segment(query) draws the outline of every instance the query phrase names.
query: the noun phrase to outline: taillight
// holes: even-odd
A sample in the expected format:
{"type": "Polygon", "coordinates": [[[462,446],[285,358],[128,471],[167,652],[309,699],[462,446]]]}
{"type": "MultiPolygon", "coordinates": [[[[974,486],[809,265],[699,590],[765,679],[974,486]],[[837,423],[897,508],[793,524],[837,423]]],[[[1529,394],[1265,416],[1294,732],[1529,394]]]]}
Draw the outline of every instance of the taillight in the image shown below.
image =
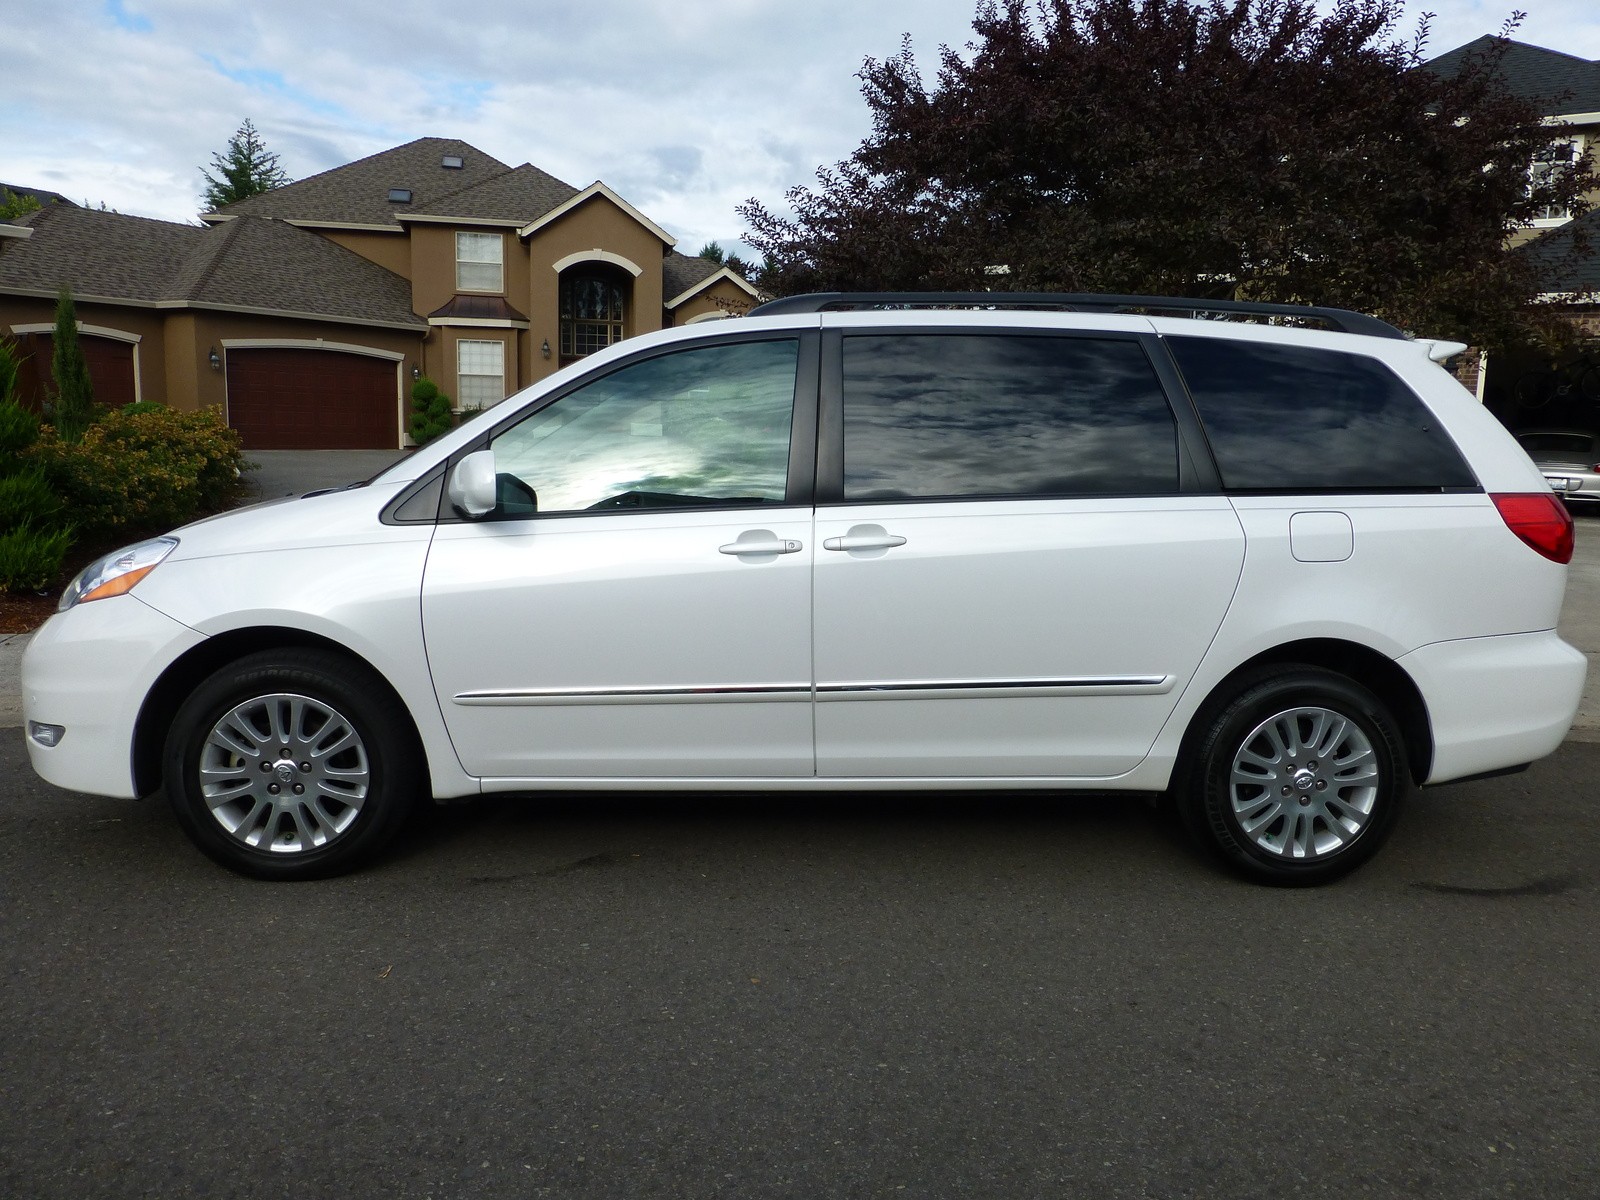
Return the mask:
{"type": "Polygon", "coordinates": [[[1492,494],[1491,498],[1508,528],[1521,540],[1546,558],[1561,564],[1570,563],[1574,550],[1574,524],[1570,513],[1552,493],[1512,493],[1492,494]]]}

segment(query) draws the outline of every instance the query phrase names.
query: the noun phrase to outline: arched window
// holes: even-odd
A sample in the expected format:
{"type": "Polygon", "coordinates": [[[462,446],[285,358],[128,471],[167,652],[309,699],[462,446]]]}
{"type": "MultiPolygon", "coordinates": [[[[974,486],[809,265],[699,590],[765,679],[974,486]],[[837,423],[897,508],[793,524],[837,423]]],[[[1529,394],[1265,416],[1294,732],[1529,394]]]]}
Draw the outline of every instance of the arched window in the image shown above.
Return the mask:
{"type": "Polygon", "coordinates": [[[564,362],[588,355],[620,341],[625,336],[624,319],[631,277],[622,269],[596,262],[584,262],[567,269],[560,277],[560,355],[564,362]]]}

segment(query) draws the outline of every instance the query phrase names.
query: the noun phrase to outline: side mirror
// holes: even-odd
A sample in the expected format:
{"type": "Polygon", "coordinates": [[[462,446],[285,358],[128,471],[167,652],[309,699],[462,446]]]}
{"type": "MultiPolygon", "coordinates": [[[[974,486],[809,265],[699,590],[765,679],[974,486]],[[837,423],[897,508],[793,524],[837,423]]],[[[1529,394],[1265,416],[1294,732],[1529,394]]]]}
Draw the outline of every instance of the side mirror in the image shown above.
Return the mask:
{"type": "Polygon", "coordinates": [[[452,506],[459,515],[471,519],[481,518],[494,511],[497,503],[495,456],[492,450],[485,449],[468,455],[459,462],[451,473],[448,484],[447,495],[452,506]]]}

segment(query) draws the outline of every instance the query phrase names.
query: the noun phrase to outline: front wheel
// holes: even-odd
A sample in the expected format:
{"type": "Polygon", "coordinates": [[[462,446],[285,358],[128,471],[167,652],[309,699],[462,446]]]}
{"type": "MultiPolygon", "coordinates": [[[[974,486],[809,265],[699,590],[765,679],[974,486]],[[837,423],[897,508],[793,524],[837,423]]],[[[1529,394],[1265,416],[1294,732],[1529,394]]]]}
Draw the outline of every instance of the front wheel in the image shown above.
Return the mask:
{"type": "Polygon", "coordinates": [[[1392,830],[1408,781],[1402,740],[1393,717],[1376,695],[1345,677],[1313,667],[1275,667],[1242,680],[1234,698],[1210,714],[1188,763],[1180,803],[1186,825],[1200,842],[1255,880],[1280,885],[1308,885],[1336,879],[1371,858],[1392,830]]]}
{"type": "Polygon", "coordinates": [[[179,709],[168,735],[164,757],[166,791],[181,826],[202,851],[224,866],[260,879],[318,879],[347,871],[367,860],[395,835],[413,805],[423,773],[405,710],[367,669],[332,654],[311,650],[280,650],[254,654],[224,667],[202,683],[179,709]]]}

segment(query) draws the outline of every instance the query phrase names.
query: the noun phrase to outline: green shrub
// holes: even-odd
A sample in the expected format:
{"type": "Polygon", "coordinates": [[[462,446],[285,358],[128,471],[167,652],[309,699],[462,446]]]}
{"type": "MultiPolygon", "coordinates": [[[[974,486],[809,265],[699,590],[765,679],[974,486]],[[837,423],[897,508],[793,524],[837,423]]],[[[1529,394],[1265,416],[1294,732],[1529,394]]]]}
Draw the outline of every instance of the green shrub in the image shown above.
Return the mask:
{"type": "Polygon", "coordinates": [[[239,497],[243,459],[239,435],[224,425],[216,411],[182,412],[163,407],[156,411],[113,411],[91,425],[77,444],[67,442],[56,430],[46,427],[31,454],[44,470],[50,485],[63,497],[84,534],[95,536],[132,531],[160,531],[225,508],[239,497]]]}
{"type": "Polygon", "coordinates": [[[135,401],[122,406],[120,412],[124,415],[133,415],[141,413],[162,412],[166,411],[167,406],[159,401],[135,401]]]}
{"type": "Polygon", "coordinates": [[[72,541],[72,531],[68,529],[38,530],[26,523],[0,535],[0,592],[41,591],[57,582],[64,557],[72,541]]]}
{"type": "Polygon", "coordinates": [[[41,525],[48,525],[62,509],[62,501],[51,489],[41,466],[35,465],[18,472],[0,475],[0,532],[8,531],[32,522],[41,525]]]}
{"type": "Polygon", "coordinates": [[[8,337],[0,336],[0,403],[9,403],[18,399],[17,393],[20,385],[20,370],[23,357],[15,341],[8,337]]]}
{"type": "Polygon", "coordinates": [[[40,424],[37,416],[14,401],[0,400],[0,469],[5,469],[7,463],[22,453],[36,442],[40,433],[40,424]]]}
{"type": "Polygon", "coordinates": [[[411,439],[419,445],[423,445],[451,429],[454,423],[450,397],[442,392],[431,379],[422,376],[412,386],[412,411],[407,425],[411,439]]]}

